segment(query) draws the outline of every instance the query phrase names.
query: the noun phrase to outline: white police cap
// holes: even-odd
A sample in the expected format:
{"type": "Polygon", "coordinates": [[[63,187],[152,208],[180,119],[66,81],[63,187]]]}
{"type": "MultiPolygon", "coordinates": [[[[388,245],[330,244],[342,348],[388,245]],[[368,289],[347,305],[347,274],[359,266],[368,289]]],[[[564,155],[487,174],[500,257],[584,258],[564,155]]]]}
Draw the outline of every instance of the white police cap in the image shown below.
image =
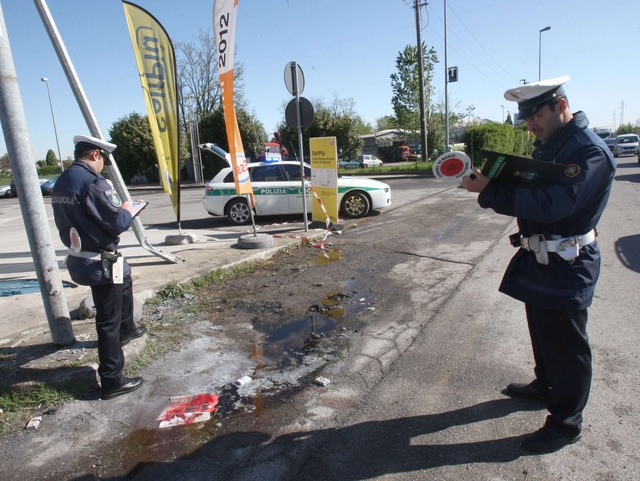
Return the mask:
{"type": "Polygon", "coordinates": [[[94,137],[83,135],[76,135],[73,139],[74,145],[80,142],[84,142],[96,146],[96,148],[104,150],[110,153],[117,147],[116,144],[111,143],[94,137]]]}
{"type": "Polygon", "coordinates": [[[570,75],[565,75],[555,78],[527,84],[507,90],[504,95],[505,100],[514,101],[518,103],[518,113],[516,117],[516,121],[521,121],[533,114],[557,97],[564,94],[563,84],[570,80],[570,75]]]}

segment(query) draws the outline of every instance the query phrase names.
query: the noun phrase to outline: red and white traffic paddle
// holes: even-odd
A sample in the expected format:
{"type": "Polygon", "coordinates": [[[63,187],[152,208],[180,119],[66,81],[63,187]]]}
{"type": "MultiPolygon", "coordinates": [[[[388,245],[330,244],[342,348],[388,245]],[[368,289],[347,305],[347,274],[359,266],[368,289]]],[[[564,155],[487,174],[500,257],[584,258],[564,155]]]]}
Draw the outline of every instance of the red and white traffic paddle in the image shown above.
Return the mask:
{"type": "Polygon", "coordinates": [[[465,153],[456,151],[443,154],[435,161],[432,168],[434,176],[439,180],[454,182],[459,181],[465,176],[471,175],[473,171],[471,161],[465,153]]]}

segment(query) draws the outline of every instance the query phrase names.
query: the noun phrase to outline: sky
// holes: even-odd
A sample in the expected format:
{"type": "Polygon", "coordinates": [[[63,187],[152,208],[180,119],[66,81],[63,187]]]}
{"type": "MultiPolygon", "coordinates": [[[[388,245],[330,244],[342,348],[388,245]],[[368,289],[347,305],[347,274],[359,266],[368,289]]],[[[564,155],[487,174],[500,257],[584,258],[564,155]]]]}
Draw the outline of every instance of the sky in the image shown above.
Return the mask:
{"type": "MultiPolygon", "coordinates": [[[[609,127],[640,120],[640,3],[636,0],[538,0],[534,2],[515,0],[447,0],[447,67],[458,66],[458,82],[448,84],[449,106],[459,113],[472,106],[474,116],[500,122],[518,106],[504,99],[504,91],[523,82],[537,82],[540,67],[542,79],[568,74],[572,79],[564,86],[572,109],[585,111],[592,127],[609,127]]],[[[416,23],[412,0],[239,0],[236,39],[236,60],[244,65],[244,93],[250,109],[268,132],[273,132],[284,116],[282,108],[291,99],[284,82],[284,67],[295,60],[305,73],[305,88],[302,96],[312,100],[353,99],[358,114],[373,125],[378,117],[392,115],[390,74],[394,73],[397,55],[408,45],[416,45],[416,23]]],[[[114,122],[134,112],[146,114],[145,106],[122,4],[119,0],[47,0],[47,4],[105,137],[114,122]]],[[[0,0],[24,108],[35,160],[44,159],[49,148],[58,154],[47,88],[41,77],[48,77],[62,159],[72,156],[74,134],[90,134],[35,6],[31,0],[0,0]]],[[[213,0],[141,0],[133,1],[155,15],[174,42],[197,42],[198,31],[212,28],[213,0]]],[[[444,0],[437,0],[422,8],[422,41],[435,49],[439,60],[434,69],[435,101],[444,99],[445,80],[444,0]]],[[[0,156],[7,151],[3,137],[0,141],[0,156]]],[[[217,139],[200,139],[206,143],[217,139]]]]}

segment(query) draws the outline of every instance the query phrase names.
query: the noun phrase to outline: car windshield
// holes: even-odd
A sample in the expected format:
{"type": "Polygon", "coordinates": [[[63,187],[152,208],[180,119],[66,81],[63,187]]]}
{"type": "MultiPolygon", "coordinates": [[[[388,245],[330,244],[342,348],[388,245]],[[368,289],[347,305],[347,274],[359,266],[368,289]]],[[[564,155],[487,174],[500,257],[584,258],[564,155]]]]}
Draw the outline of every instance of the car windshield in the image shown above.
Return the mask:
{"type": "Polygon", "coordinates": [[[636,136],[632,136],[630,137],[620,137],[617,139],[617,143],[638,143],[638,137],[636,136]]]}

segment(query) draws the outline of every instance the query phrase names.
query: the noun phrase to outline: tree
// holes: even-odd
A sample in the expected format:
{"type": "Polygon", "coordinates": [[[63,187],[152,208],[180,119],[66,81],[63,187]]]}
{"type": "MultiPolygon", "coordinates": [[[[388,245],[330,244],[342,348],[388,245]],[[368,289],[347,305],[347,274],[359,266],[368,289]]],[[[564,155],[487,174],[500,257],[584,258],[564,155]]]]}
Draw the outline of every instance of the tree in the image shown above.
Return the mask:
{"type": "Polygon", "coordinates": [[[507,115],[507,117],[505,121],[506,124],[513,126],[513,120],[512,120],[510,112],[508,112],[507,115]]]}
{"type": "MultiPolygon", "coordinates": [[[[236,108],[236,115],[240,134],[247,159],[257,159],[262,153],[267,136],[266,132],[262,123],[258,121],[255,114],[251,114],[241,108],[236,108]]],[[[200,122],[199,126],[200,138],[202,142],[209,142],[216,143],[219,147],[228,152],[229,151],[224,116],[222,108],[221,107],[206,115],[200,122]]],[[[226,166],[212,154],[203,151],[203,168],[205,178],[213,177],[220,169],[226,166]]]]}
{"type": "MultiPolygon", "coordinates": [[[[420,83],[418,67],[418,50],[416,46],[407,45],[403,51],[399,53],[396,62],[397,73],[391,74],[391,83],[393,94],[391,101],[397,124],[397,127],[414,133],[417,139],[420,134],[420,83]]],[[[426,46],[423,42],[422,48],[423,56],[423,84],[425,103],[425,112],[429,112],[433,91],[432,83],[434,66],[437,61],[437,55],[433,48],[427,50],[426,46]]]]}
{"type": "Polygon", "coordinates": [[[395,117],[391,115],[387,115],[376,119],[375,124],[375,131],[378,132],[384,130],[397,129],[398,125],[397,121],[395,117]]]}
{"type": "Polygon", "coordinates": [[[158,181],[157,159],[148,117],[135,112],[121,118],[112,125],[109,131],[110,141],[118,145],[113,154],[124,181],[130,181],[137,175],[145,175],[149,181],[158,181]]]}
{"type": "Polygon", "coordinates": [[[622,125],[619,126],[615,133],[615,136],[627,134],[631,134],[635,133],[636,129],[636,128],[630,121],[628,124],[622,125]]]}
{"type": "Polygon", "coordinates": [[[8,154],[9,153],[6,153],[0,157],[0,171],[10,171],[11,169],[10,160],[8,154]]]}
{"type": "MultiPolygon", "coordinates": [[[[361,153],[364,143],[359,132],[362,128],[363,122],[360,116],[355,112],[355,101],[349,98],[343,100],[335,95],[330,105],[326,105],[322,99],[313,99],[315,113],[314,120],[311,126],[303,132],[303,143],[306,157],[309,152],[309,137],[328,137],[335,136],[337,141],[337,148],[340,158],[353,159],[361,153]]],[[[295,152],[300,153],[297,130],[289,128],[285,119],[280,124],[279,129],[286,147],[293,146],[295,152]]]]}
{"type": "MultiPolygon", "coordinates": [[[[179,93],[179,105],[183,128],[186,132],[188,123],[192,119],[199,121],[219,108],[221,100],[221,93],[217,63],[217,55],[216,44],[211,29],[204,30],[200,29],[198,37],[198,42],[176,43],[177,57],[177,86],[179,93]]],[[[234,102],[237,108],[246,108],[241,81],[243,72],[243,65],[237,62],[234,67],[234,102]]]]}
{"type": "Polygon", "coordinates": [[[46,161],[46,165],[53,166],[59,165],[59,163],[53,150],[49,149],[47,152],[45,159],[46,161]]]}

